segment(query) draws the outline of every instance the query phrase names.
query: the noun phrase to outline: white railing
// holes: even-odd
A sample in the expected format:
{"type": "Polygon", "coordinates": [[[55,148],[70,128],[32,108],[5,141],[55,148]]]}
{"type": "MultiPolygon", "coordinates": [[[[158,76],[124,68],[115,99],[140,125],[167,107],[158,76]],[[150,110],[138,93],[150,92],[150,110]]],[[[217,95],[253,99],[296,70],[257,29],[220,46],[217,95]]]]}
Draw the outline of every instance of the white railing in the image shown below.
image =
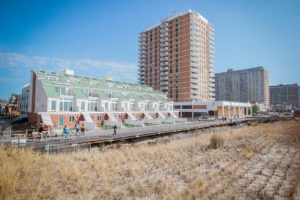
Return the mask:
{"type": "MultiPolygon", "coordinates": [[[[120,140],[128,138],[141,137],[150,136],[154,136],[158,134],[186,131],[194,129],[206,128],[209,127],[223,125],[245,121],[257,120],[257,118],[237,118],[236,119],[226,120],[228,121],[218,120],[209,121],[211,120],[201,121],[188,122],[182,123],[175,123],[163,124],[148,126],[139,127],[123,128],[117,129],[117,136],[113,136],[113,129],[107,130],[98,129],[85,132],[85,135],[68,135],[68,137],[47,135],[36,142],[34,139],[22,138],[22,140],[11,139],[5,140],[0,140],[0,143],[10,145],[15,145],[17,141],[19,147],[19,142],[23,144],[20,146],[32,147],[35,149],[46,149],[47,146],[52,145],[64,145],[69,144],[70,146],[82,143],[88,144],[99,141],[105,141],[120,140]]],[[[117,122],[118,128],[123,126],[117,122]]],[[[114,124],[110,124],[111,126],[114,124]]]]}

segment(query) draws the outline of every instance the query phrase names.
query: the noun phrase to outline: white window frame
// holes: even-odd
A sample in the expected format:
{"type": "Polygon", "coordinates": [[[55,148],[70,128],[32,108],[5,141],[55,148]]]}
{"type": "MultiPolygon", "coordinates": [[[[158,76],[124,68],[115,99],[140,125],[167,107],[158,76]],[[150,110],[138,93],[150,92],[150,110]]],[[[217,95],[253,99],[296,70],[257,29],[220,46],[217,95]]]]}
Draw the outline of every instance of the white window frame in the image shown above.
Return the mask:
{"type": "Polygon", "coordinates": [[[55,100],[50,100],[50,111],[56,111],[57,105],[57,101],[55,100]],[[52,104],[54,101],[54,109],[52,108],[52,104]]]}

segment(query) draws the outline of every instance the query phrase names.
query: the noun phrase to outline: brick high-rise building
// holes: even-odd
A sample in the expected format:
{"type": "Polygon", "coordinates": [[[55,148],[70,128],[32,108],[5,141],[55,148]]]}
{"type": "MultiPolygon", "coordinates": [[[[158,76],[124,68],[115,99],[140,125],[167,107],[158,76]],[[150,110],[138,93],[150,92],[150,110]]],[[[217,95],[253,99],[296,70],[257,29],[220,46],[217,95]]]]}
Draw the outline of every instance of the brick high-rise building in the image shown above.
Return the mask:
{"type": "Polygon", "coordinates": [[[267,108],[269,108],[270,101],[269,84],[269,80],[268,71],[262,67],[251,68],[242,70],[238,70],[234,71],[235,70],[230,69],[226,72],[220,73],[215,73],[216,89],[216,100],[221,100],[243,102],[253,102],[262,103],[267,108]]]}
{"type": "Polygon", "coordinates": [[[138,78],[140,83],[162,91],[167,93],[168,97],[174,101],[183,102],[198,100],[206,102],[206,101],[215,100],[214,74],[213,70],[214,40],[214,31],[212,27],[205,18],[196,12],[189,10],[186,12],[174,15],[163,20],[158,24],[140,33],[139,40],[139,67],[138,78]]]}
{"type": "Polygon", "coordinates": [[[286,105],[290,105],[295,108],[300,108],[300,86],[299,86],[296,84],[285,85],[279,84],[281,85],[274,86],[270,86],[270,95],[271,105],[281,105],[285,104],[286,105]]]}

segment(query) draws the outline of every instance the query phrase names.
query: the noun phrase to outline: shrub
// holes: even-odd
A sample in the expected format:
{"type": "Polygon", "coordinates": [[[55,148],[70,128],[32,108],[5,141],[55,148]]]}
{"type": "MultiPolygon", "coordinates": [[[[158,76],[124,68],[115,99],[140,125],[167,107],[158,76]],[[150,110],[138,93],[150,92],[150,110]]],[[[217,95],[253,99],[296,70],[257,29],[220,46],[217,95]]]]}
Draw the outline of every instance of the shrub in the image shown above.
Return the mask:
{"type": "Polygon", "coordinates": [[[223,137],[213,134],[215,135],[211,136],[210,140],[210,144],[209,147],[213,149],[215,149],[223,147],[224,143],[224,141],[223,137]]]}

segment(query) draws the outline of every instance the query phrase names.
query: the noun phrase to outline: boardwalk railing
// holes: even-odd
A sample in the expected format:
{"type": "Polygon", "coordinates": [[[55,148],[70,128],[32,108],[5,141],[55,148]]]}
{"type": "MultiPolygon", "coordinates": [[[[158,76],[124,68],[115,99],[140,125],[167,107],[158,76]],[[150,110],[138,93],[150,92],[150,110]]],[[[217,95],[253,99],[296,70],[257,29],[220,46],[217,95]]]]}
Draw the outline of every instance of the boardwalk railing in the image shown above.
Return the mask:
{"type": "Polygon", "coordinates": [[[21,147],[30,147],[34,149],[49,151],[54,149],[73,148],[77,147],[80,145],[85,145],[89,148],[91,144],[98,143],[111,142],[116,141],[142,137],[152,136],[169,133],[173,133],[193,130],[225,125],[232,124],[236,124],[253,120],[257,120],[257,118],[241,118],[239,119],[235,119],[224,121],[220,120],[208,121],[199,121],[182,123],[170,124],[152,125],[154,126],[137,127],[125,128],[117,129],[117,133],[116,136],[113,136],[113,130],[96,130],[88,131],[83,135],[69,135],[65,137],[61,136],[56,136],[50,135],[42,139],[36,138],[18,138],[6,139],[0,140],[0,143],[10,146],[21,147]]]}

